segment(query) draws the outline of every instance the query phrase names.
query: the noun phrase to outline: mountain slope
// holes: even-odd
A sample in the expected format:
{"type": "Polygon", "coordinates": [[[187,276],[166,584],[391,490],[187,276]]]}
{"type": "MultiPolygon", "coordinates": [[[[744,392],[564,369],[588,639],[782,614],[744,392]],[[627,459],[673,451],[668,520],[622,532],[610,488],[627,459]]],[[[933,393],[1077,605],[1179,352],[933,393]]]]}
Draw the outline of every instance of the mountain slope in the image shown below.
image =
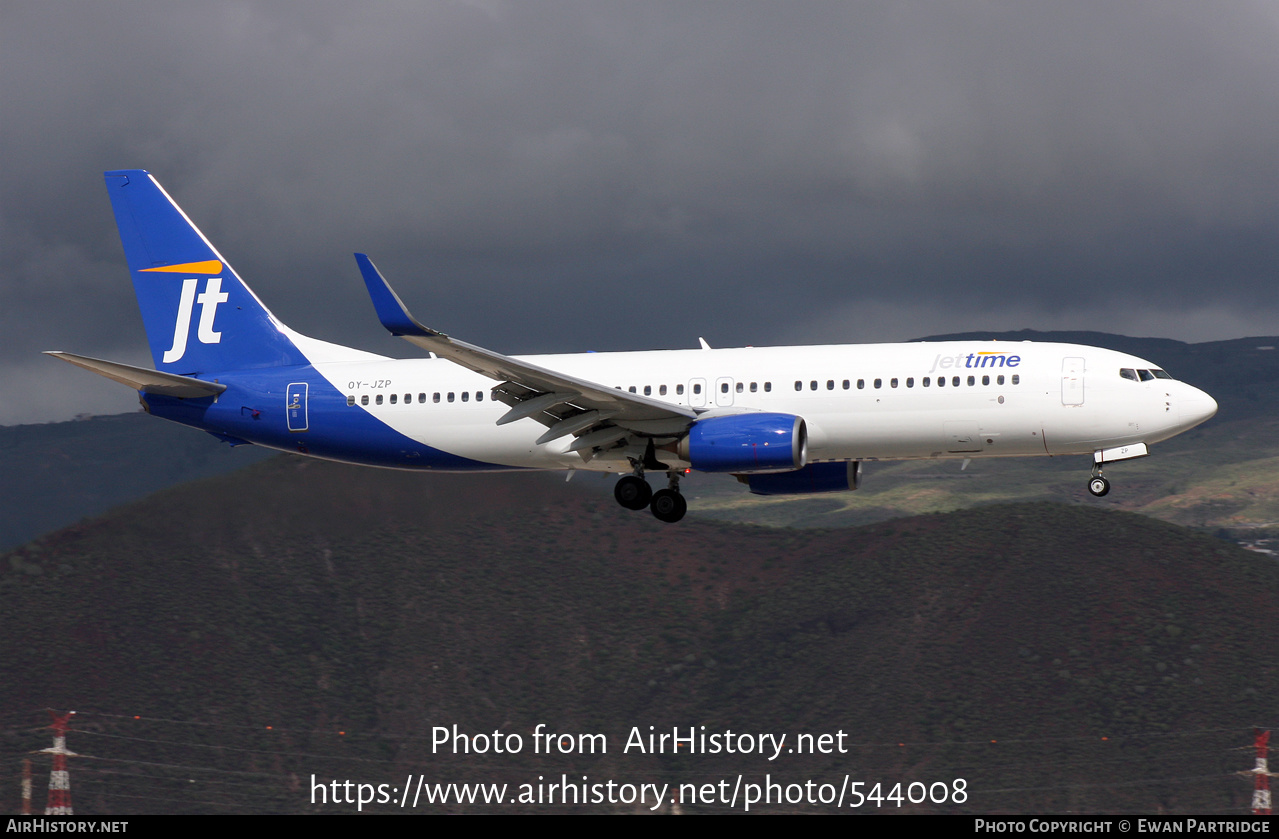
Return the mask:
{"type": "MultiPolygon", "coordinates": [[[[915,805],[906,809],[976,812],[1225,811],[1246,805],[1248,788],[1228,772],[1246,767],[1247,726],[1272,721],[1279,671],[1269,650],[1279,617],[1279,563],[1149,517],[1055,504],[1004,505],[833,531],[770,529],[693,520],[670,528],[550,477],[414,475],[283,458],[163,493],[40,540],[0,559],[0,606],[8,631],[0,636],[0,752],[10,759],[48,744],[37,708],[78,709],[70,748],[94,758],[73,761],[73,795],[81,812],[294,812],[351,808],[311,804],[310,776],[402,785],[407,773],[428,772],[434,780],[527,783],[566,776],[635,783],[714,783],[743,773],[748,782],[852,780],[930,783],[964,778],[971,797],[961,805],[915,805]],[[845,734],[846,753],[780,756],[622,753],[628,734],[705,725],[708,732],[845,734]],[[527,748],[515,755],[433,753],[435,726],[463,731],[520,734],[527,748]],[[534,754],[531,737],[539,722],[556,732],[607,734],[607,754],[534,754]]],[[[491,811],[492,807],[450,804],[426,809],[491,811]]],[[[5,786],[1,806],[17,807],[5,786]]]]}

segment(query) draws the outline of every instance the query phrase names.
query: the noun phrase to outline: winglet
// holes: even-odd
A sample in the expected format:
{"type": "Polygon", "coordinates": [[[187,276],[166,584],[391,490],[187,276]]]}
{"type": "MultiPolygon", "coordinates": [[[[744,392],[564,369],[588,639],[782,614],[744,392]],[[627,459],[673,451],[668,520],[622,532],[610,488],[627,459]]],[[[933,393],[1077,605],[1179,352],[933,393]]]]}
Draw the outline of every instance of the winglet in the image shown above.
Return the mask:
{"type": "Polygon", "coordinates": [[[443,338],[449,336],[423,326],[411,315],[402,301],[382,276],[366,254],[356,253],[355,258],[360,269],[377,315],[383,326],[395,336],[409,336],[443,338]]]}

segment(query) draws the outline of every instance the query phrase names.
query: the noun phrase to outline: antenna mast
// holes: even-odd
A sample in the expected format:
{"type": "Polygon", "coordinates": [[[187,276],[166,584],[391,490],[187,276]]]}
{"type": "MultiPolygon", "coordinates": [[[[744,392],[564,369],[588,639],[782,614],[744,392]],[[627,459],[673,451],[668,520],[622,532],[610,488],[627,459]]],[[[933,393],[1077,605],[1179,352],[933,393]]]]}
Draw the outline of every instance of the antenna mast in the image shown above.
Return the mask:
{"type": "Polygon", "coordinates": [[[66,749],[66,731],[69,720],[76,712],[70,711],[60,716],[50,710],[54,735],[54,746],[40,751],[52,755],[53,764],[49,782],[48,799],[45,815],[73,815],[70,794],[69,772],[66,767],[66,758],[77,754],[66,749]]]}

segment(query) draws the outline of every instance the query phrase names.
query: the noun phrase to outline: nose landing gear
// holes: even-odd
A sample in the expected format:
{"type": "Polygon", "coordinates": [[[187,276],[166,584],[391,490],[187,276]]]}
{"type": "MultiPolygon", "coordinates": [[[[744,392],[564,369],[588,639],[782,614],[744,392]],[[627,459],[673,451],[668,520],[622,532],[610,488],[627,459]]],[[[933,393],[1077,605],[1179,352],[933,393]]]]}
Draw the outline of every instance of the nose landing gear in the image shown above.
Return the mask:
{"type": "Polygon", "coordinates": [[[1100,497],[1107,495],[1110,490],[1110,483],[1102,474],[1103,466],[1108,463],[1145,457],[1150,453],[1145,442],[1137,442],[1111,448],[1094,450],[1093,457],[1092,476],[1089,482],[1089,491],[1093,496],[1100,497]]]}
{"type": "Polygon", "coordinates": [[[1095,460],[1092,470],[1092,476],[1089,482],[1088,488],[1090,493],[1096,497],[1102,497],[1108,494],[1110,490],[1110,483],[1102,474],[1102,463],[1095,460]]]}

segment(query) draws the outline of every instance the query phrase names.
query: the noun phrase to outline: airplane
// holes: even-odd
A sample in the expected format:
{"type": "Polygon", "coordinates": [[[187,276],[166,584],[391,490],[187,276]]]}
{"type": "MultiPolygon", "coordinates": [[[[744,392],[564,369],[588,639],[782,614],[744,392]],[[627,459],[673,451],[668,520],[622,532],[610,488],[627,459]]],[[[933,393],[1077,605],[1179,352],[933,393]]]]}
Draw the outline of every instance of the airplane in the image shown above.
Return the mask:
{"type": "Polygon", "coordinates": [[[867,460],[1092,455],[1089,491],[1100,498],[1111,490],[1104,465],[1147,455],[1151,446],[1205,422],[1218,410],[1213,398],[1141,358],[1105,349],[1061,343],[972,341],[712,349],[702,338],[698,349],[510,356],[467,343],[420,324],[365,254],[354,255],[377,316],[386,329],[427,352],[427,358],[395,359],[306,337],[287,327],[268,310],[151,174],[144,170],[106,171],[105,178],[155,366],[155,370],[58,351],[47,354],[136,389],[146,412],[206,431],[231,445],[252,444],[324,459],[389,468],[444,471],[565,470],[616,473],[615,499],[629,510],[649,509],[662,522],[678,522],[688,510],[679,481],[691,471],[734,475],[756,494],[789,494],[855,490],[867,460]],[[667,485],[653,492],[647,472],[665,473],[667,485]]]}

